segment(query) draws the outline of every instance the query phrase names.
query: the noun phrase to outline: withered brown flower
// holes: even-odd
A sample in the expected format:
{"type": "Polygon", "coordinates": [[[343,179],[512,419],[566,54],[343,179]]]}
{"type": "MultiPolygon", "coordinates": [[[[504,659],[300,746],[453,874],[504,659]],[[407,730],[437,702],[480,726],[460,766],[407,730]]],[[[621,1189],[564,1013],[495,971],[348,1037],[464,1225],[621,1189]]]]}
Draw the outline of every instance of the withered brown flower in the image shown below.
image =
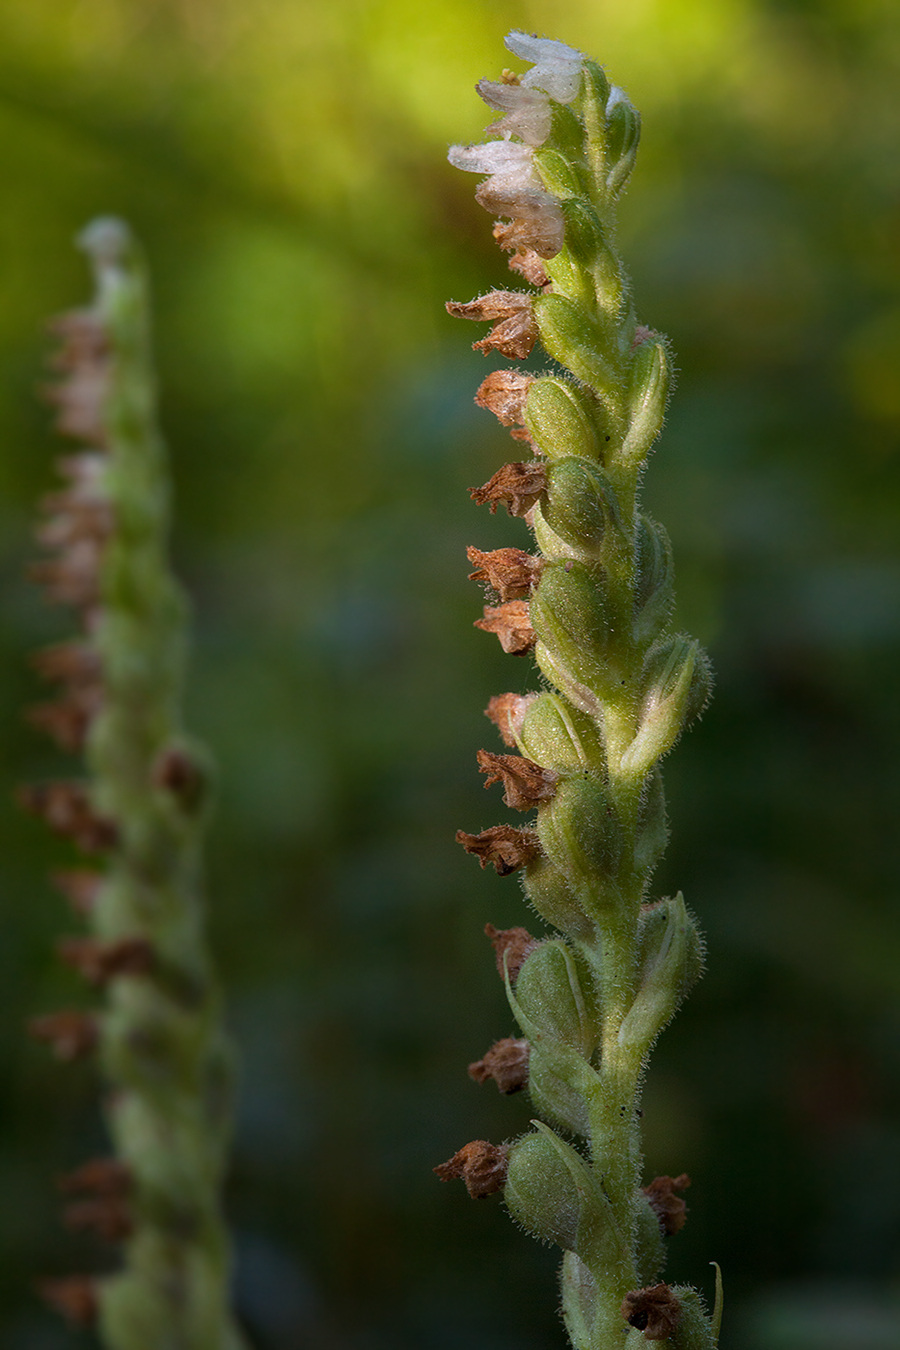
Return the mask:
{"type": "Polygon", "coordinates": [[[511,291],[493,291],[485,296],[466,303],[447,302],[446,309],[453,316],[484,322],[491,322],[495,325],[488,336],[474,343],[473,349],[482,351],[485,355],[494,350],[512,359],[523,359],[529,355],[538,337],[532,306],[532,299],[529,295],[511,291]]]}
{"type": "Polygon", "coordinates": [[[38,1294],[55,1310],[60,1313],[73,1325],[91,1325],[96,1321],[99,1310],[99,1302],[96,1281],[89,1277],[76,1276],[66,1278],[40,1281],[37,1287],[38,1294]]]}
{"type": "Polygon", "coordinates": [[[464,847],[466,852],[478,857],[481,867],[493,865],[498,876],[506,876],[531,862],[540,852],[540,845],[536,832],[506,825],[491,827],[477,835],[469,834],[461,830],[456,833],[456,841],[464,847]]]}
{"type": "Polygon", "coordinates": [[[504,802],[514,810],[529,811],[540,802],[548,800],[554,795],[559,775],[520,755],[498,755],[485,750],[478,750],[477,755],[479,770],[487,775],[485,789],[497,782],[502,782],[504,787],[504,802]]]}
{"type": "Polygon", "coordinates": [[[104,984],[116,976],[136,976],[148,974],[155,966],[155,952],[149,940],[139,935],[104,943],[92,938],[64,938],[57,945],[57,951],[64,963],[76,970],[91,984],[97,986],[104,984]]]}
{"type": "Polygon", "coordinates": [[[544,564],[543,559],[511,546],[484,552],[471,545],[467,549],[468,560],[476,566],[476,570],[469,574],[469,579],[485,583],[493,588],[504,602],[527,597],[539,580],[544,564]]]}
{"type": "Polygon", "coordinates": [[[68,1228],[78,1232],[90,1231],[109,1243],[122,1242],[130,1236],[134,1226],[131,1208],[127,1201],[117,1197],[101,1196],[97,1198],[78,1200],[63,1207],[63,1221],[68,1228]]]}
{"type": "Polygon", "coordinates": [[[75,913],[83,917],[90,914],[103,881],[102,875],[90,869],[67,869],[51,873],[52,882],[70,904],[75,913]]]}
{"type": "Polygon", "coordinates": [[[489,504],[493,515],[499,502],[504,504],[510,516],[525,517],[546,490],[546,466],[539,461],[509,463],[502,466],[482,487],[469,489],[470,495],[477,504],[489,504]]]}
{"type": "Polygon", "coordinates": [[[99,1196],[120,1197],[128,1195],[132,1189],[133,1179],[131,1170],[126,1163],[115,1157],[99,1157],[90,1159],[72,1171],[63,1175],[58,1178],[58,1188],[65,1194],[91,1194],[99,1196]]]}
{"type": "Polygon", "coordinates": [[[515,982],[527,958],[540,943],[523,927],[514,927],[509,929],[499,930],[489,922],[485,927],[484,932],[491,942],[494,950],[496,966],[501,978],[507,971],[511,984],[515,982]]]}
{"type": "Polygon", "coordinates": [[[675,1330],[681,1317],[681,1308],[677,1297],[667,1284],[661,1283],[654,1286],[628,1292],[621,1305],[622,1316],[628,1324],[643,1332],[646,1341],[665,1341],[675,1330]]]}
{"type": "Polygon", "coordinates": [[[86,785],[79,782],[52,780],[45,783],[20,787],[17,793],[18,800],[25,809],[43,818],[54,832],[70,838],[85,852],[99,852],[113,847],[117,840],[117,829],[113,822],[97,814],[92,807],[86,785]]]}
{"type": "Polygon", "coordinates": [[[433,1169],[442,1181],[463,1179],[471,1198],[480,1199],[504,1189],[508,1166],[508,1151],[505,1145],[495,1145],[485,1140],[475,1140],[464,1146],[446,1162],[433,1169]]]}
{"type": "Polygon", "coordinates": [[[28,1031],[31,1036],[50,1045],[57,1059],[66,1062],[84,1057],[94,1050],[98,1041],[99,1029],[96,1019],[90,1014],[77,1010],[62,1010],[57,1012],[32,1019],[28,1024],[28,1031]]]}
{"type": "Polygon", "coordinates": [[[518,273],[533,286],[543,288],[551,284],[543,260],[533,249],[513,243],[505,243],[506,227],[500,222],[496,222],[493,231],[494,237],[503,248],[515,251],[508,264],[510,270],[518,273]]]}
{"type": "Polygon", "coordinates": [[[529,390],[535,378],[519,371],[501,370],[493,372],[485,378],[475,395],[475,404],[493,412],[504,427],[524,426],[524,410],[529,390]]]}
{"type": "Polygon", "coordinates": [[[511,747],[516,747],[516,735],[520,732],[527,708],[537,695],[517,695],[513,693],[507,693],[491,698],[484,714],[496,725],[505,744],[511,747]]]}
{"type": "Polygon", "coordinates": [[[686,1172],[675,1178],[665,1175],[656,1177],[649,1185],[643,1188],[643,1194],[647,1196],[651,1207],[658,1217],[662,1231],[668,1235],[673,1235],[682,1229],[686,1220],[686,1203],[674,1193],[687,1189],[691,1183],[690,1177],[686,1172]]]}
{"type": "Polygon", "coordinates": [[[482,619],[474,621],[474,627],[497,636],[504,651],[508,654],[523,655],[530,651],[536,642],[536,634],[531,626],[528,602],[520,600],[514,600],[498,606],[485,606],[482,619]]]}
{"type": "Polygon", "coordinates": [[[501,1094],[510,1095],[521,1090],[527,1084],[530,1046],[526,1039],[505,1038],[494,1043],[482,1059],[468,1066],[468,1075],[480,1084],[493,1077],[501,1094]]]}

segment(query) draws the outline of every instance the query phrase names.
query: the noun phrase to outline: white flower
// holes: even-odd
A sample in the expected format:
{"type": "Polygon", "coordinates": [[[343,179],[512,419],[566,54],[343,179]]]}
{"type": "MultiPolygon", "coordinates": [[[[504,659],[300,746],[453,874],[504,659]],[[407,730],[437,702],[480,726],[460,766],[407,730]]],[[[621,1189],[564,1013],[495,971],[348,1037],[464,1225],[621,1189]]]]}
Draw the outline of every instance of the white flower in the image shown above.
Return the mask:
{"type": "Polygon", "coordinates": [[[476,91],[489,106],[509,114],[487,129],[503,135],[517,134],[528,146],[539,147],[548,137],[551,127],[551,108],[547,95],[536,89],[527,88],[520,84],[508,84],[482,79],[476,86],[476,91]]]}
{"type": "Polygon", "coordinates": [[[584,58],[582,53],[564,43],[555,40],[536,37],[514,29],[506,37],[505,44],[509,51],[521,59],[533,62],[533,68],[522,77],[521,86],[528,89],[537,88],[559,102],[570,103],[576,98],[579,89],[584,58]]]}
{"type": "Polygon", "coordinates": [[[526,177],[534,178],[533,150],[528,146],[507,140],[502,140],[467,146],[457,145],[451,147],[448,153],[448,160],[453,166],[465,171],[489,174],[521,175],[524,184],[526,177]]]}
{"type": "Polygon", "coordinates": [[[469,146],[456,145],[450,148],[447,158],[454,166],[469,172],[483,173],[489,175],[476,191],[476,200],[491,213],[511,220],[513,224],[505,229],[504,236],[516,248],[532,248],[543,258],[553,257],[562,247],[564,239],[564,222],[559,202],[544,187],[534,167],[532,147],[509,140],[500,140],[469,146]]]}

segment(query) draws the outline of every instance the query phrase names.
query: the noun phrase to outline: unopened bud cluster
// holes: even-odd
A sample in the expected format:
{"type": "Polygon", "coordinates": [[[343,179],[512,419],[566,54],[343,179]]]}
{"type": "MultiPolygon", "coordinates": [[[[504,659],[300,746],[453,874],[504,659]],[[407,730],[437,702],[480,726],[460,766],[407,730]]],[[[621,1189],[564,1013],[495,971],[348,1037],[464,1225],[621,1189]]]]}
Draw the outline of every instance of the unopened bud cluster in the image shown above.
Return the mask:
{"type": "Polygon", "coordinates": [[[30,1030],[63,1062],[97,1055],[106,1088],[106,1114],[115,1156],[91,1160],[61,1180],[67,1227],[94,1234],[122,1254],[113,1272],[44,1281],[44,1297],[74,1323],[94,1323],[107,1350],[241,1350],[243,1342],[229,1310],[229,1246],[220,1210],[220,1190],[230,1133],[233,1057],[220,1025],[219,998],[205,943],[200,849],[209,777],[203,752],[183,735],[179,709],[184,648],[184,601],[167,565],[168,497],[164,450],[155,423],[145,284],[141,261],[124,225],[101,219],[80,240],[93,265],[97,290],[91,307],[62,316],[53,326],[62,344],[54,362],[60,377],[47,394],[57,410],[57,428],[80,446],[58,462],[65,486],[45,499],[38,537],[47,554],[32,570],[50,600],[76,610],[79,636],[37,653],[37,673],[58,685],[58,697],[31,710],[30,717],[66,751],[84,753],[88,776],[22,788],[22,802],[87,858],[54,878],[83,927],[57,945],[60,957],[96,994],[90,1011],[69,1008],[32,1019],[30,1030]]]}
{"type": "Polygon", "coordinates": [[[502,1093],[528,1088],[537,1117],[532,1132],[512,1144],[471,1143],[436,1171],[444,1178],[462,1177],[476,1198],[502,1189],[510,1212],[525,1228],[563,1248],[562,1289],[566,1325],[576,1350],[607,1350],[656,1340],[687,1350],[711,1350],[718,1338],[718,1315],[708,1318],[695,1291],[661,1284],[665,1237],[683,1226],[685,1176],[640,1183],[639,1086],[651,1046],[701,972],[702,942],[681,896],[652,900],[649,881],[668,839],[660,760],[706,703],[708,664],[696,641],[671,631],[674,568],[666,532],[638,509],[638,479],[664,420],[670,365],[666,342],[638,320],[614,240],[615,205],[633,167],[639,136],[639,114],[596,63],[562,43],[514,32],[506,40],[511,53],[534,64],[526,74],[478,84],[481,98],[504,115],[487,129],[496,139],[449,151],[451,164],[486,176],[475,198],[498,219],[493,233],[533,291],[500,291],[448,309],[453,315],[494,325],[476,349],[522,360],[538,340],[563,373],[536,375],[506,368],[487,376],[476,396],[530,455],[500,467],[472,499],[523,518],[534,534],[535,550],[469,548],[472,576],[493,594],[476,626],[495,636],[510,655],[532,654],[546,684],[543,693],[497,695],[486,710],[510,753],[480,750],[477,764],[510,808],[535,815],[525,827],[504,824],[457,837],[466,850],[504,876],[519,870],[530,905],[553,931],[538,941],[521,928],[502,933],[488,926],[520,1036],[501,1039],[469,1071],[478,1082],[493,1078],[502,1093]]]}

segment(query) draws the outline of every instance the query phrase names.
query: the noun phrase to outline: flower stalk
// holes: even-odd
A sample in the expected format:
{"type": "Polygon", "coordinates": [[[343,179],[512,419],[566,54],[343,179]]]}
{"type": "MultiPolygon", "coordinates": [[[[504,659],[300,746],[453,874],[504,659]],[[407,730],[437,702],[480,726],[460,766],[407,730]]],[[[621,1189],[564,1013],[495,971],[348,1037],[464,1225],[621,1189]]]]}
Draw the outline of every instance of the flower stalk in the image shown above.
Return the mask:
{"type": "Polygon", "coordinates": [[[89,1161],[64,1180],[66,1224],[121,1246],[121,1269],[99,1278],[80,1276],[45,1284],[46,1298],[75,1322],[94,1322],[108,1350],[241,1350],[244,1343],[229,1308],[230,1250],[219,1199],[231,1131],[234,1058],[221,1024],[221,1001],[205,938],[201,846],[210,790],[210,771],[205,751],[184,733],[180,711],[186,644],[186,604],[168,565],[169,494],[165,451],[156,423],[145,273],[138,251],[124,224],[107,218],[92,223],[79,239],[93,266],[97,293],[90,308],[64,315],[54,324],[63,346],[55,362],[61,377],[50,391],[59,430],[82,443],[77,453],[58,462],[67,486],[47,498],[39,538],[49,555],[33,569],[51,600],[73,606],[80,620],[80,637],[37,654],[38,671],[61,686],[60,696],[31,714],[67,750],[84,752],[89,776],[83,781],[50,783],[23,790],[24,801],[91,861],[55,878],[89,931],[60,943],[60,957],[103,996],[102,1006],[91,1012],[64,1011],[37,1019],[31,1029],[64,1060],[96,1053],[106,1085],[105,1112],[115,1156],[89,1161]]]}
{"type": "Polygon", "coordinates": [[[479,1082],[493,1076],[502,1092],[527,1084],[537,1115],[532,1132],[511,1145],[469,1144],[437,1172],[465,1179],[473,1196],[502,1189],[511,1214],[533,1233],[562,1247],[562,1299],[566,1325],[575,1350],[620,1350],[655,1341],[685,1350],[709,1350],[717,1344],[719,1311],[709,1319],[695,1290],[661,1283],[665,1238],[684,1224],[686,1175],[641,1183],[640,1088],[651,1046],[701,972],[703,943],[682,898],[648,899],[649,880],[668,840],[660,761],[709,697],[709,665],[695,640],[671,632],[674,569],[667,535],[639,509],[639,479],[663,422],[672,364],[665,339],[637,321],[629,282],[615,247],[615,206],[634,164],[640,129],[639,113],[596,63],[564,44],[514,31],[505,45],[533,66],[526,74],[478,84],[480,97],[504,115],[487,130],[500,139],[450,150],[449,161],[463,170],[486,174],[475,198],[499,219],[493,233],[533,292],[499,292],[448,308],[451,314],[496,325],[475,347],[520,360],[537,339],[562,372],[535,376],[507,368],[487,377],[475,398],[531,449],[533,461],[506,464],[472,497],[526,519],[539,552],[469,550],[475,573],[501,599],[476,623],[514,654],[532,653],[547,686],[542,694],[497,696],[486,710],[513,754],[478,752],[487,783],[502,782],[507,806],[537,815],[528,829],[503,826],[457,837],[466,849],[503,876],[520,870],[528,901],[555,934],[539,940],[489,930],[521,1039],[502,1040],[469,1070],[479,1082]]]}

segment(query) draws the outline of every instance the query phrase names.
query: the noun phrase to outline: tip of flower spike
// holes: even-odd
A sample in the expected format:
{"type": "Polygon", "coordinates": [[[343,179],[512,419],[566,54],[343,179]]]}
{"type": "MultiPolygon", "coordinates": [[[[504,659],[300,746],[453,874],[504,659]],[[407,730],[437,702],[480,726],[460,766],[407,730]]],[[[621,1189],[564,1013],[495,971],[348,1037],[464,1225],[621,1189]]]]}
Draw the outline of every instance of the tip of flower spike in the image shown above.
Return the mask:
{"type": "Polygon", "coordinates": [[[128,225],[117,217],[103,216],[92,221],[76,236],[76,244],[98,265],[114,266],[122,262],[132,244],[132,236],[128,225]]]}
{"type": "Polygon", "coordinates": [[[520,58],[533,63],[533,68],[521,78],[521,86],[540,89],[558,102],[571,103],[578,94],[584,57],[581,52],[558,40],[538,37],[518,30],[512,30],[504,40],[507,49],[520,58]]]}

